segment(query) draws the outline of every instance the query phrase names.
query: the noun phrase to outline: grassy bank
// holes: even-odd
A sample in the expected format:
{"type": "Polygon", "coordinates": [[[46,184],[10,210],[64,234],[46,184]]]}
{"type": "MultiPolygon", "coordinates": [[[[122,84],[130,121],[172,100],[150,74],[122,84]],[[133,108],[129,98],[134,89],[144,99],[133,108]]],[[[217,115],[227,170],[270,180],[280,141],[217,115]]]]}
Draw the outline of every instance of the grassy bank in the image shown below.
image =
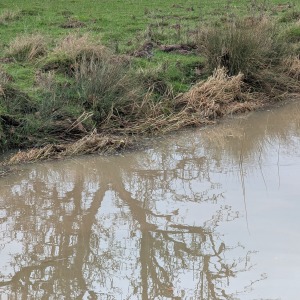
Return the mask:
{"type": "Polygon", "coordinates": [[[278,1],[189,1],[180,3],[171,1],[101,1],[101,5],[94,1],[28,1],[15,1],[13,8],[9,0],[2,0],[0,6],[0,151],[15,149],[25,150],[12,158],[10,162],[15,162],[78,154],[115,151],[131,146],[139,136],[162,134],[185,127],[209,124],[226,115],[250,111],[300,92],[300,5],[278,1]]]}

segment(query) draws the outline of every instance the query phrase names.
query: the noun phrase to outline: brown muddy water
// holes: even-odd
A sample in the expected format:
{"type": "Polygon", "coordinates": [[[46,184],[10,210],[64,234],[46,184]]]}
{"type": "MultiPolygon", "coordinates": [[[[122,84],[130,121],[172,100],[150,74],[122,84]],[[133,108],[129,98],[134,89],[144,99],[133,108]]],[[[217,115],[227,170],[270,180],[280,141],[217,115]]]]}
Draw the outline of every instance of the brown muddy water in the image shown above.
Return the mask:
{"type": "Polygon", "coordinates": [[[113,157],[87,157],[21,166],[19,171],[0,179],[0,299],[189,299],[268,299],[297,300],[300,296],[300,103],[293,103],[284,107],[231,120],[213,128],[187,131],[165,138],[149,142],[150,147],[146,150],[129,153],[113,157]]]}

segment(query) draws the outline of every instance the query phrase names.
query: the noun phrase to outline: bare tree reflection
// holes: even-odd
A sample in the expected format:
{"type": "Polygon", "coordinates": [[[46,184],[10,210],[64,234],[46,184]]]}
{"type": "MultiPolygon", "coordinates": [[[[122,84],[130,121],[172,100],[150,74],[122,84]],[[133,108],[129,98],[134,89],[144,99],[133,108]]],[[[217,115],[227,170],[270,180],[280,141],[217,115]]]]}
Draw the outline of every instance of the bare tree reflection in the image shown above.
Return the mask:
{"type": "Polygon", "coordinates": [[[94,160],[84,163],[76,162],[73,167],[60,168],[58,163],[53,165],[46,164],[38,166],[25,174],[22,180],[15,179],[15,183],[1,187],[0,201],[6,214],[0,234],[7,242],[2,249],[12,249],[16,243],[18,250],[12,251],[5,265],[5,271],[1,271],[0,292],[13,298],[56,299],[144,299],[233,299],[229,288],[231,279],[247,269],[246,257],[233,259],[225,258],[231,250],[230,246],[226,245],[218,231],[218,223],[236,220],[240,216],[229,207],[224,207],[191,224],[184,212],[188,206],[202,210],[203,203],[221,203],[223,195],[219,183],[211,181],[209,171],[211,163],[203,155],[192,148],[178,148],[168,153],[155,151],[125,158],[103,159],[100,164],[94,160]]]}

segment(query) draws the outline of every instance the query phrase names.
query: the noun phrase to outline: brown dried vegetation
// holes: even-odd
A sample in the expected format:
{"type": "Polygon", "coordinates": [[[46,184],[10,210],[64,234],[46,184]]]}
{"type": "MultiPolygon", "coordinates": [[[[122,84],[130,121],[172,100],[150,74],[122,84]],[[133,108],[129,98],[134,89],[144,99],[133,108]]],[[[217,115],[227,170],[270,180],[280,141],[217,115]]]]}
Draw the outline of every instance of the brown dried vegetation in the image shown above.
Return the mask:
{"type": "Polygon", "coordinates": [[[47,41],[45,37],[43,35],[39,34],[32,34],[30,35],[25,35],[19,36],[12,41],[10,42],[9,47],[6,53],[7,55],[8,56],[13,58],[18,61],[30,61],[39,57],[46,54],[47,50],[47,41]]]}

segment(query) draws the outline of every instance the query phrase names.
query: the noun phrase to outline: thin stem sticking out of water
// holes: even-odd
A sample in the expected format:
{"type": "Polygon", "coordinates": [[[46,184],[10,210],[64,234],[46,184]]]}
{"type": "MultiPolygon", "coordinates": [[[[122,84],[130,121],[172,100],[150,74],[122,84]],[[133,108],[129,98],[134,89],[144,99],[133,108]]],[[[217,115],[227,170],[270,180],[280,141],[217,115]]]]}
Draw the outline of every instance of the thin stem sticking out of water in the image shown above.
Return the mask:
{"type": "Polygon", "coordinates": [[[277,161],[277,165],[278,181],[278,189],[280,189],[281,182],[280,173],[280,168],[279,164],[280,160],[280,139],[278,142],[278,146],[277,161]]]}
{"type": "Polygon", "coordinates": [[[267,186],[264,175],[262,167],[262,156],[263,146],[261,145],[259,149],[259,166],[262,178],[267,192],[268,192],[267,186]]]}
{"type": "Polygon", "coordinates": [[[242,186],[243,194],[244,205],[246,218],[247,229],[250,236],[249,224],[248,220],[248,216],[246,200],[245,182],[244,179],[243,162],[243,146],[245,138],[245,132],[242,141],[239,161],[239,165],[240,177],[242,186]]]}

